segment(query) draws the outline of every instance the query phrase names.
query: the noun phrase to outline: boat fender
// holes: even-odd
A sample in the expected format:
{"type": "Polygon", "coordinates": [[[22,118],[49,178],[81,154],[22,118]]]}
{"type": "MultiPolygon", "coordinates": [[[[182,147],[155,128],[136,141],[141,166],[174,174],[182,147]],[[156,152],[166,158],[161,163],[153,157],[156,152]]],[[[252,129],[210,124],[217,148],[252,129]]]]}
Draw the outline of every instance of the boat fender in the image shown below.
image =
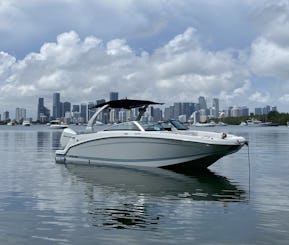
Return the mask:
{"type": "Polygon", "coordinates": [[[222,139],[225,139],[227,136],[227,134],[223,132],[221,136],[222,139]]]}

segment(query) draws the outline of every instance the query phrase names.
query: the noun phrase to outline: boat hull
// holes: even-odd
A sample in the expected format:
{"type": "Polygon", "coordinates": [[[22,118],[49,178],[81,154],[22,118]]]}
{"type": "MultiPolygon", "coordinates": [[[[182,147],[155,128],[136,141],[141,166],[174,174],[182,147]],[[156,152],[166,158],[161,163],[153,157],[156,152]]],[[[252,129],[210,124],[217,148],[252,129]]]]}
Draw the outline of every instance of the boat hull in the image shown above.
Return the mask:
{"type": "Polygon", "coordinates": [[[64,163],[91,164],[98,164],[150,167],[174,168],[180,166],[180,167],[201,168],[206,168],[223,156],[230,154],[238,150],[244,144],[212,144],[181,140],[144,137],[112,137],[89,140],[87,141],[74,144],[64,151],[56,151],[56,161],[64,163]]]}

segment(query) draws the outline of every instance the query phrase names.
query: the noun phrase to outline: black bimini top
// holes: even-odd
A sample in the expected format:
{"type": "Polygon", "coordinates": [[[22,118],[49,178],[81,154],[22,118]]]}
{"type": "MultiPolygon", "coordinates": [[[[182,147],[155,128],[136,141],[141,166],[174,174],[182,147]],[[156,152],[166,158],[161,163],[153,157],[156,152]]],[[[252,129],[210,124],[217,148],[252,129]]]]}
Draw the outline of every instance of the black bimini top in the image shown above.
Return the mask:
{"type": "Polygon", "coordinates": [[[120,108],[129,109],[141,107],[151,105],[162,104],[164,103],[159,103],[151,101],[143,100],[137,100],[125,99],[122,99],[118,100],[114,100],[99,104],[94,107],[94,108],[98,108],[102,107],[106,105],[111,108],[120,108]]]}

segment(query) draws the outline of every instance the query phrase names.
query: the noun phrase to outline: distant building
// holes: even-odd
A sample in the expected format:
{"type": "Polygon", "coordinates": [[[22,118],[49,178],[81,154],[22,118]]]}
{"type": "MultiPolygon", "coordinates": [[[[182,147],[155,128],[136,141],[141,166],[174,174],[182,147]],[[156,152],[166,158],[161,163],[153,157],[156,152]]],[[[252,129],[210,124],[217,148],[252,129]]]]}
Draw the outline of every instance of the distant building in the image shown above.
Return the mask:
{"type": "Polygon", "coordinates": [[[54,119],[62,117],[61,116],[61,106],[60,97],[60,93],[53,93],[53,110],[52,115],[54,119]]]}
{"type": "Polygon", "coordinates": [[[255,108],[255,115],[262,115],[263,113],[263,109],[261,108],[255,108]]]}
{"type": "Polygon", "coordinates": [[[271,112],[271,106],[267,105],[267,106],[263,108],[263,114],[269,114],[267,113],[271,112]]]}
{"type": "Polygon", "coordinates": [[[174,110],[173,117],[174,119],[178,119],[178,116],[182,114],[182,103],[177,102],[179,103],[174,103],[173,108],[174,109],[173,112],[174,110]]]}
{"type": "Polygon", "coordinates": [[[102,104],[106,102],[105,99],[98,99],[100,100],[96,100],[96,105],[102,104]]]}
{"type": "Polygon", "coordinates": [[[44,123],[48,122],[50,116],[50,112],[49,109],[47,109],[44,105],[44,98],[39,98],[38,101],[37,119],[37,121],[44,123]]]}
{"type": "Polygon", "coordinates": [[[83,121],[83,122],[87,122],[87,104],[83,103],[82,103],[80,109],[80,115],[83,121]]]}
{"type": "Polygon", "coordinates": [[[213,116],[217,118],[219,115],[219,110],[220,112],[219,105],[219,99],[217,98],[213,98],[213,102],[212,106],[214,111],[213,116]]]}
{"type": "Polygon", "coordinates": [[[3,121],[9,121],[10,119],[9,111],[5,111],[3,114],[3,121]]]}
{"type": "Polygon", "coordinates": [[[18,123],[22,123],[25,119],[26,121],[26,109],[24,108],[16,108],[15,115],[15,121],[18,123]]]}
{"type": "Polygon", "coordinates": [[[173,106],[171,106],[164,109],[164,120],[168,120],[173,118],[174,116],[174,110],[173,106]]]}
{"type": "Polygon", "coordinates": [[[153,120],[157,122],[157,121],[161,121],[163,120],[162,111],[160,108],[153,108],[153,112],[152,117],[153,115],[153,120]]]}
{"type": "Polygon", "coordinates": [[[225,116],[227,117],[231,117],[232,116],[231,113],[233,107],[232,106],[228,107],[227,111],[226,109],[225,111],[225,116]]]}
{"type": "Polygon", "coordinates": [[[111,102],[113,100],[118,100],[118,92],[110,92],[109,97],[111,102]]]}
{"type": "Polygon", "coordinates": [[[200,117],[199,118],[199,122],[204,123],[208,121],[207,110],[205,109],[200,109],[199,112],[200,117]]]}
{"type": "Polygon", "coordinates": [[[195,103],[189,102],[186,102],[182,103],[182,114],[186,115],[186,119],[188,120],[191,116],[194,111],[196,110],[195,107],[195,103]]]}
{"type": "Polygon", "coordinates": [[[78,105],[73,105],[72,108],[72,112],[80,112],[80,106],[78,105]]]}
{"type": "Polygon", "coordinates": [[[71,103],[69,102],[63,102],[62,105],[62,111],[61,109],[62,113],[62,116],[65,117],[66,113],[69,112],[70,114],[71,110],[71,103]]]}
{"type": "Polygon", "coordinates": [[[242,106],[240,109],[240,116],[249,116],[249,108],[245,106],[242,106]]]}
{"type": "MultiPolygon", "coordinates": [[[[113,121],[116,122],[120,119],[118,118],[119,116],[119,109],[115,109],[114,111],[113,109],[113,115],[111,112],[109,115],[109,121],[113,121]]],[[[111,101],[120,99],[118,97],[118,92],[110,92],[109,96],[110,100],[111,101]]]]}
{"type": "Polygon", "coordinates": [[[205,97],[201,96],[198,98],[199,106],[200,104],[200,109],[208,110],[207,109],[207,105],[205,97]]]}
{"type": "Polygon", "coordinates": [[[200,122],[201,121],[200,114],[199,110],[197,111],[195,111],[192,116],[193,116],[193,123],[195,124],[200,122]]]}
{"type": "Polygon", "coordinates": [[[92,117],[96,110],[95,108],[95,104],[92,102],[88,102],[87,113],[87,120],[88,120],[92,117]]]}
{"type": "Polygon", "coordinates": [[[240,115],[240,107],[236,106],[234,106],[231,110],[231,117],[239,117],[240,115]]]}

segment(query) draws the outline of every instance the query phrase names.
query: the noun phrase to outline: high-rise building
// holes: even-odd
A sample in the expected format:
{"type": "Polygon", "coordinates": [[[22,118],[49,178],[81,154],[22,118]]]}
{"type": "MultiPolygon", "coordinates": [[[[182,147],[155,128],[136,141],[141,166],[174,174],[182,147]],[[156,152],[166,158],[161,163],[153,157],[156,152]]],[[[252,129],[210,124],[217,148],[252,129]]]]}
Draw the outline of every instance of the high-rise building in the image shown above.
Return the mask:
{"type": "Polygon", "coordinates": [[[92,117],[96,110],[95,105],[93,102],[88,102],[88,105],[87,112],[88,110],[87,115],[87,120],[88,120],[92,117]]]}
{"type": "Polygon", "coordinates": [[[245,106],[242,106],[240,109],[240,116],[249,116],[249,108],[245,106]]]}
{"type": "Polygon", "coordinates": [[[262,108],[255,108],[255,115],[262,115],[263,113],[262,108]]]}
{"type": "Polygon", "coordinates": [[[48,121],[50,116],[50,112],[44,105],[44,98],[39,98],[38,101],[37,119],[40,122],[44,123],[48,121]]]}
{"type": "Polygon", "coordinates": [[[118,100],[118,92],[110,92],[109,97],[110,97],[110,101],[114,100],[118,100]]]}
{"type": "Polygon", "coordinates": [[[217,117],[219,116],[219,99],[217,98],[213,98],[213,102],[212,106],[214,109],[214,115],[212,116],[217,117]]]}
{"type": "Polygon", "coordinates": [[[185,103],[183,103],[182,108],[183,114],[186,115],[187,121],[192,115],[192,114],[195,110],[195,103],[187,102],[185,103]]]}
{"type": "Polygon", "coordinates": [[[3,121],[9,121],[10,120],[9,111],[5,111],[3,114],[3,121]]]}
{"type": "Polygon", "coordinates": [[[68,111],[70,114],[71,110],[71,103],[69,102],[63,102],[62,105],[62,116],[66,116],[65,115],[68,111]]]}
{"type": "Polygon", "coordinates": [[[182,103],[174,103],[173,108],[174,106],[174,114],[173,118],[176,119],[178,119],[178,116],[183,114],[182,111],[182,103]]]}
{"type": "Polygon", "coordinates": [[[80,108],[79,105],[73,105],[72,108],[72,112],[80,112],[80,108]]]}
{"type": "Polygon", "coordinates": [[[61,116],[61,108],[60,97],[60,93],[53,93],[53,118],[60,118],[61,116]]]}
{"type": "Polygon", "coordinates": [[[240,107],[236,106],[234,106],[231,110],[231,116],[234,117],[239,117],[240,115],[240,107]]]}
{"type": "Polygon", "coordinates": [[[199,106],[200,104],[200,109],[208,110],[207,109],[207,105],[205,97],[201,96],[198,98],[199,106]]]}
{"type": "MultiPolygon", "coordinates": [[[[116,122],[120,119],[118,118],[119,114],[119,109],[115,109],[114,112],[114,114],[110,113],[109,116],[109,117],[113,117],[113,119],[109,118],[109,122],[110,121],[114,120],[116,122]]],[[[118,100],[118,92],[110,92],[109,97],[110,95],[110,101],[117,100],[118,100]]]]}
{"type": "Polygon", "coordinates": [[[82,103],[80,109],[80,115],[83,121],[83,122],[87,122],[87,104],[83,103],[82,103]]]}
{"type": "Polygon", "coordinates": [[[163,119],[162,113],[162,110],[159,108],[153,108],[153,117],[154,121],[157,121],[155,122],[160,121],[163,119]]]}
{"type": "Polygon", "coordinates": [[[106,102],[105,101],[104,99],[98,99],[100,100],[96,100],[96,105],[98,105],[106,102]]]}
{"type": "Polygon", "coordinates": [[[24,108],[16,108],[15,115],[15,119],[17,123],[20,123],[24,120],[26,120],[26,109],[24,108]]]}

